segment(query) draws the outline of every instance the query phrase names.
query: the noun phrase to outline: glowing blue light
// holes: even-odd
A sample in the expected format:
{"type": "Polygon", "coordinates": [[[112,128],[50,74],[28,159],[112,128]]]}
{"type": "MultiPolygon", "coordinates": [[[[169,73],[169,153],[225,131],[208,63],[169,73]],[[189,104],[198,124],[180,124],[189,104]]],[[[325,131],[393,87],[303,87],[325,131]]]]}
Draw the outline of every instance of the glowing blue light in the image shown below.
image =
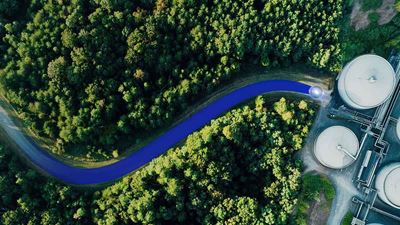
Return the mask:
{"type": "Polygon", "coordinates": [[[318,86],[312,86],[309,90],[309,94],[312,98],[316,99],[320,99],[324,94],[324,92],[322,88],[318,86]]]}

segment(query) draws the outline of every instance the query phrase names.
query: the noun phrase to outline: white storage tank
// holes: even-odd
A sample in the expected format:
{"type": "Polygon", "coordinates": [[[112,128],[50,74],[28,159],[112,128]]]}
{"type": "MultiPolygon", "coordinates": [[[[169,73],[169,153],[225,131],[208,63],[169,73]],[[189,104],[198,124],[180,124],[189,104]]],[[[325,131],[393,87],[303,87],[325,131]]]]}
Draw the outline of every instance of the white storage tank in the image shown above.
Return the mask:
{"type": "Polygon", "coordinates": [[[381,169],[376,178],[375,185],[380,199],[389,205],[395,208],[400,209],[400,163],[396,163],[390,164],[381,169]]]}
{"type": "Polygon", "coordinates": [[[376,107],[384,103],[394,91],[396,81],[394,69],[388,61],[378,55],[366,54],[368,55],[363,55],[356,58],[346,65],[339,76],[338,87],[339,94],[346,104],[355,109],[368,109],[376,107]]]}
{"type": "Polygon", "coordinates": [[[321,164],[327,167],[335,169],[341,169],[347,167],[355,161],[359,147],[359,142],[357,136],[349,128],[342,126],[333,126],[326,129],[322,132],[320,134],[316,140],[314,146],[314,154],[321,164]]]}
{"type": "Polygon", "coordinates": [[[398,138],[400,139],[400,119],[399,117],[396,125],[396,133],[398,138]]]}

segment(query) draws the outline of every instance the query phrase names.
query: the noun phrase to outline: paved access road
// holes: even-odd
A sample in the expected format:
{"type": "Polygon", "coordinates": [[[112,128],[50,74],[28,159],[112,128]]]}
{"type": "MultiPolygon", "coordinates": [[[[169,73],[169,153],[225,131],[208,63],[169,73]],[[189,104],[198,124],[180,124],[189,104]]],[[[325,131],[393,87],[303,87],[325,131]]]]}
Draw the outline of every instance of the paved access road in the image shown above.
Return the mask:
{"type": "Polygon", "coordinates": [[[26,136],[18,129],[4,109],[0,107],[0,125],[12,140],[21,150],[28,160],[30,160],[34,165],[50,175],[66,183],[78,185],[91,185],[109,182],[119,178],[143,166],[163,153],[190,134],[206,125],[213,119],[240,103],[264,93],[279,91],[292,92],[309,95],[311,86],[300,82],[285,80],[266,80],[251,84],[235,90],[211,103],[171,129],[163,134],[147,145],[133,153],[129,156],[115,163],[97,168],[79,168],[66,165],[38,147],[30,138],[26,136]]]}

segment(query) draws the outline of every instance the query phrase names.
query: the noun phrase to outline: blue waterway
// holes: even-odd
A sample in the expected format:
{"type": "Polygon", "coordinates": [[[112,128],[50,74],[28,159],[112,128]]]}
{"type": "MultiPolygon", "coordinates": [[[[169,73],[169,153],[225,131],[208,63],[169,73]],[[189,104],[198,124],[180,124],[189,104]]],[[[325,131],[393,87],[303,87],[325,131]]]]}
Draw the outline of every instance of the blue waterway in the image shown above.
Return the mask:
{"type": "Polygon", "coordinates": [[[115,163],[98,168],[77,168],[66,165],[59,161],[42,150],[30,141],[30,144],[25,146],[22,150],[33,164],[50,175],[60,180],[71,184],[82,185],[99,184],[115,180],[143,166],[166,151],[177,143],[185,138],[190,134],[206,125],[213,119],[240,103],[249,99],[265,93],[277,91],[283,91],[294,92],[308,95],[311,86],[298,82],[286,80],[268,80],[254,83],[236,90],[220,98],[194,114],[187,119],[163,134],[156,139],[127,157],[115,163]]]}

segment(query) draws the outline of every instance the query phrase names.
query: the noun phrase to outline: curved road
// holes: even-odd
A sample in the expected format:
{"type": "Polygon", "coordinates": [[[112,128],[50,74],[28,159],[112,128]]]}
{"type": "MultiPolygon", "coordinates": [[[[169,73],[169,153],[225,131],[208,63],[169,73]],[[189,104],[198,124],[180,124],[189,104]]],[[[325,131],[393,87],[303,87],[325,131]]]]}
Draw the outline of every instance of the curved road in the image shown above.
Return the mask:
{"type": "Polygon", "coordinates": [[[64,182],[77,185],[88,185],[105,183],[119,178],[141,167],[160,155],[190,134],[209,123],[213,119],[240,103],[249,99],[268,92],[281,91],[295,92],[316,97],[322,96],[322,90],[299,82],[286,80],[265,80],[245,86],[233,91],[217,100],[200,110],[147,145],[123,159],[115,163],[97,168],[79,168],[66,165],[38,147],[30,138],[25,136],[16,126],[7,114],[5,110],[0,107],[0,124],[9,137],[15,142],[25,156],[36,166],[48,174],[64,182]]]}

